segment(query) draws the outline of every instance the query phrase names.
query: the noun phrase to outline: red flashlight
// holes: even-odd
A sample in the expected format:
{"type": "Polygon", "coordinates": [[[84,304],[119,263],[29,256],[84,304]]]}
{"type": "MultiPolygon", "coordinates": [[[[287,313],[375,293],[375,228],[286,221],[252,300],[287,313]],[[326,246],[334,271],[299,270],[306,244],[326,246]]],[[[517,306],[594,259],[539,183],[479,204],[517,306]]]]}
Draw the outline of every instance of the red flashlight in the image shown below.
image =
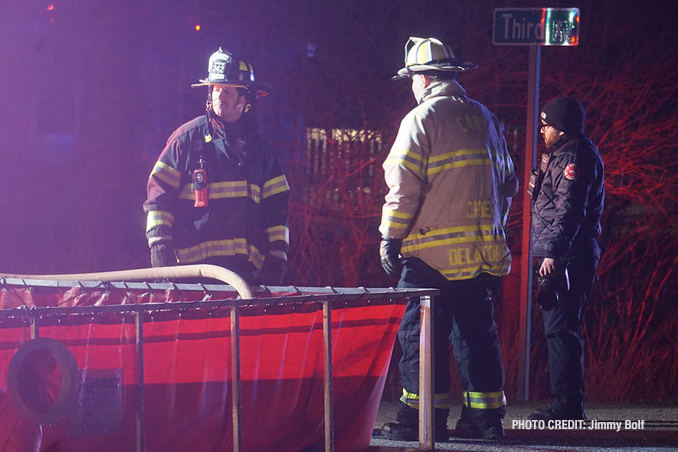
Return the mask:
{"type": "Polygon", "coordinates": [[[194,207],[207,207],[209,197],[208,190],[207,177],[202,156],[199,161],[200,168],[194,170],[192,177],[192,186],[194,194],[194,207]]]}

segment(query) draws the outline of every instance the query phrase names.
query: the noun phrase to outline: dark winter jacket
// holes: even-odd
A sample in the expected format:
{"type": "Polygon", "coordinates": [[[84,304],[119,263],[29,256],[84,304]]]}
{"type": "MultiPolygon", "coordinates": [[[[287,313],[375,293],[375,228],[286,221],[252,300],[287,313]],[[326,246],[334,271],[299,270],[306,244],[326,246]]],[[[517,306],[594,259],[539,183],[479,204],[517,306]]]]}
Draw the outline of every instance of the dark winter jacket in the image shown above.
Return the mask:
{"type": "Polygon", "coordinates": [[[605,195],[603,162],[595,145],[584,135],[565,135],[555,144],[546,170],[537,191],[537,196],[532,209],[532,236],[533,252],[536,257],[547,257],[567,261],[575,254],[589,251],[599,253],[596,238],[601,232],[600,218],[603,212],[605,195]]]}

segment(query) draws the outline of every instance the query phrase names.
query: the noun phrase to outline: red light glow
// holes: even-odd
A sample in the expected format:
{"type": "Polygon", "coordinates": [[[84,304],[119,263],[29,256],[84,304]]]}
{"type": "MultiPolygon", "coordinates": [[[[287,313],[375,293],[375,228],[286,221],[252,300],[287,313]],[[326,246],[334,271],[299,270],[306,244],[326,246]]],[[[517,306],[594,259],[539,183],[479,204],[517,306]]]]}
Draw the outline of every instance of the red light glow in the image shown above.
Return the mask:
{"type": "Polygon", "coordinates": [[[55,5],[51,4],[46,7],[47,11],[52,11],[54,10],[54,6],[55,5]]]}

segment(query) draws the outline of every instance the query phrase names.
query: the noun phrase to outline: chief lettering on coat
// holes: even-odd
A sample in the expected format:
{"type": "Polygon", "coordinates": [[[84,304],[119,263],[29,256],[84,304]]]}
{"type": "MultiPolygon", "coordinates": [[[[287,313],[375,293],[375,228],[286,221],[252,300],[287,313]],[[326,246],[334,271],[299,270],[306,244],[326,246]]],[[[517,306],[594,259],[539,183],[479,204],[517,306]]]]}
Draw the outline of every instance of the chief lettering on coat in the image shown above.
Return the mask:
{"type": "Polygon", "coordinates": [[[488,200],[483,201],[471,201],[467,202],[466,218],[493,218],[493,207],[492,202],[488,200]]]}

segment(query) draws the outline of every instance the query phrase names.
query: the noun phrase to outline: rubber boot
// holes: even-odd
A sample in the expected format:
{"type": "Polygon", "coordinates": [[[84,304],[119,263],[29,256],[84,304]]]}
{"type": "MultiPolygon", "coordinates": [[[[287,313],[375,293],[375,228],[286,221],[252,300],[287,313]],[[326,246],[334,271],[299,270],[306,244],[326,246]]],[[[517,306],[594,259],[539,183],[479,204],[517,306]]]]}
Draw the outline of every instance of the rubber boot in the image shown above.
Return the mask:
{"type": "Polygon", "coordinates": [[[469,408],[464,405],[462,409],[461,417],[457,422],[455,429],[456,436],[468,438],[495,440],[500,439],[504,437],[503,420],[505,413],[505,408],[491,409],[479,409],[469,408]]]}
{"type": "MultiPolygon", "coordinates": [[[[419,430],[419,410],[413,408],[401,402],[398,412],[396,423],[385,423],[381,430],[384,437],[395,440],[404,441],[417,441],[419,430]]],[[[449,413],[449,409],[434,409],[434,417],[435,441],[441,442],[448,440],[449,436],[447,428],[447,420],[449,413]]]]}

